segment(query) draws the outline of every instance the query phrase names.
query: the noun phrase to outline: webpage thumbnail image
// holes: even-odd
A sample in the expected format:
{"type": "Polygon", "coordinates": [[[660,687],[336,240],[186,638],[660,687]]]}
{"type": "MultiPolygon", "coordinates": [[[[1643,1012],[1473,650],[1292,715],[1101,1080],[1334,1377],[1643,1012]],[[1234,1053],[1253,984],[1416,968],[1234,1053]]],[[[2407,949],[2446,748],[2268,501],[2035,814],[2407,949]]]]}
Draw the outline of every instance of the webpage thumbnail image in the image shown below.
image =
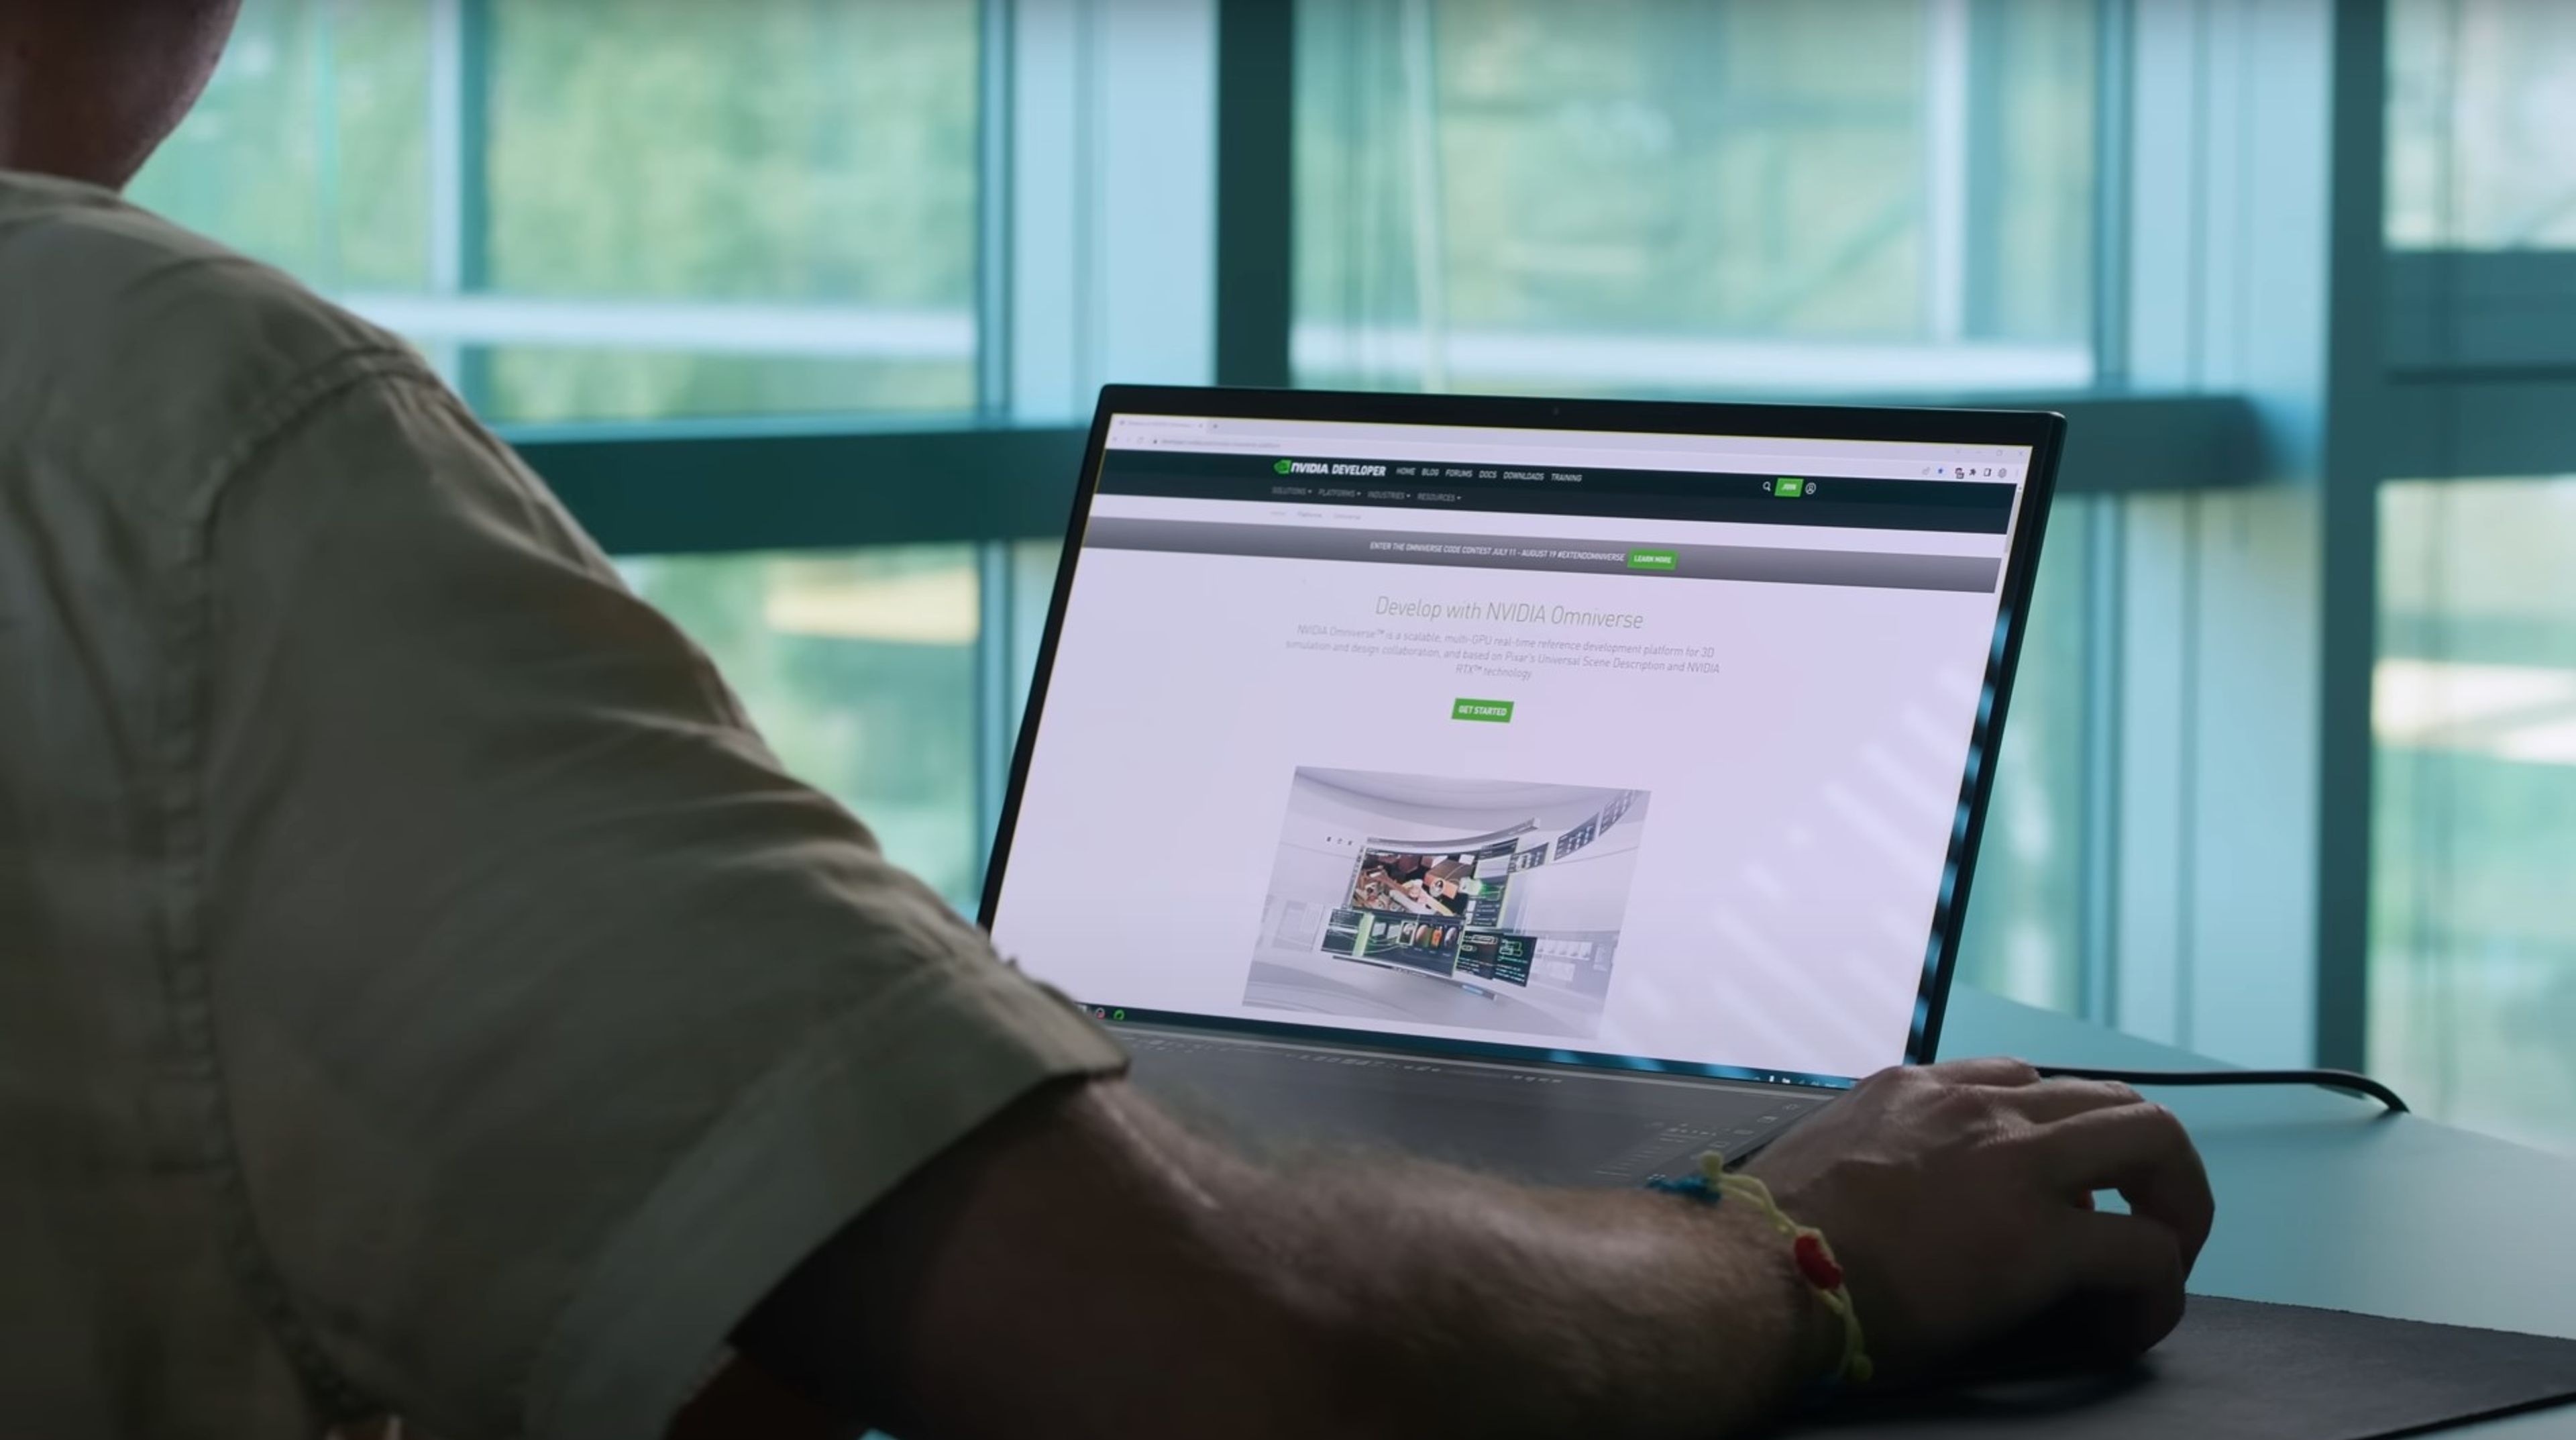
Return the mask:
{"type": "Polygon", "coordinates": [[[1649,796],[1640,790],[1302,767],[1295,771],[1243,1003],[1318,1017],[1403,1022],[1563,1039],[1593,1039],[1608,997],[1649,796]]]}

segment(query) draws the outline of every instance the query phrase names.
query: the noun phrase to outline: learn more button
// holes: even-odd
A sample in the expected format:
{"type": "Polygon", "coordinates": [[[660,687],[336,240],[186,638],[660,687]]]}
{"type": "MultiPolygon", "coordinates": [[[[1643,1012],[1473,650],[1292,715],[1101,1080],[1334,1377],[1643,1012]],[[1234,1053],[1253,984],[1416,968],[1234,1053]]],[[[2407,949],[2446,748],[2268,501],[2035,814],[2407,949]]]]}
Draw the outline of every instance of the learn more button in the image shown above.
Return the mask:
{"type": "Polygon", "coordinates": [[[1671,572],[1677,570],[1677,551],[1670,549],[1632,549],[1627,553],[1626,560],[1627,568],[1634,570],[1671,572]]]}
{"type": "Polygon", "coordinates": [[[1456,720],[1492,723],[1510,723],[1516,703],[1510,700],[1460,698],[1453,701],[1452,719],[1456,720]]]}

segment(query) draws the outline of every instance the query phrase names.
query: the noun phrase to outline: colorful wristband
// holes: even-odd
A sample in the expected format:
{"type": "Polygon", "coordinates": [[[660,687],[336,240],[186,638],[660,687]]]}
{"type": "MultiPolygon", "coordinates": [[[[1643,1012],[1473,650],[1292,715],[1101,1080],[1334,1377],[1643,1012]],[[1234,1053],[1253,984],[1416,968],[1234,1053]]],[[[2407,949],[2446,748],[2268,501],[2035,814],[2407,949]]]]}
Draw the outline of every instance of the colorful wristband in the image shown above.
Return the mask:
{"type": "Polygon", "coordinates": [[[1867,1383],[1873,1372],[1862,1328],[1846,1286],[1844,1273],[1821,1231],[1798,1223],[1782,1212],[1764,1181],[1750,1175],[1727,1171],[1722,1153],[1710,1150],[1699,1157],[1697,1174],[1679,1177],[1652,1176],[1646,1187],[1714,1205],[1731,1196],[1758,1209],[1772,1228],[1789,1240],[1793,1262],[1800,1275],[1841,1323],[1844,1341],[1840,1357],[1827,1379],[1851,1384],[1867,1383]]]}

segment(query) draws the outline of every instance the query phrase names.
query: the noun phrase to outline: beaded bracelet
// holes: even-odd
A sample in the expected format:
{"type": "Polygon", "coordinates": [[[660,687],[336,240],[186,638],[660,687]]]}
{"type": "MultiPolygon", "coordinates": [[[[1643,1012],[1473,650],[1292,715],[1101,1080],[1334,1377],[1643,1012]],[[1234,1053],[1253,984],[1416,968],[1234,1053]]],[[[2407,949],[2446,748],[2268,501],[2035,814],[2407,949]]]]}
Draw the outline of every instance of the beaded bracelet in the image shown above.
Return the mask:
{"type": "Polygon", "coordinates": [[[1862,1329],[1846,1286],[1844,1273],[1823,1234],[1815,1228],[1798,1224],[1781,1210],[1765,1183],[1759,1177],[1726,1171],[1723,1154],[1710,1150],[1699,1157],[1697,1173],[1679,1177],[1653,1176],[1645,1182],[1648,1188],[1713,1205],[1730,1196],[1756,1207],[1775,1230],[1790,1240],[1792,1258],[1799,1273],[1842,1324],[1843,1352],[1828,1378],[1851,1384],[1867,1383],[1873,1372],[1862,1329]]]}

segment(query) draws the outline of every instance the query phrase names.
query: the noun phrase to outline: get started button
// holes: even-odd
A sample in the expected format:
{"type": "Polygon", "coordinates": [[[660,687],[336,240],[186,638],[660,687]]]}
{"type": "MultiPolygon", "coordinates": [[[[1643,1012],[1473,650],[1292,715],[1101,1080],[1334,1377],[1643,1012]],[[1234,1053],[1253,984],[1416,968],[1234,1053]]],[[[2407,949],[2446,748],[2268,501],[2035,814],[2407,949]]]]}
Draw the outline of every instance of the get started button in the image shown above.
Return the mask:
{"type": "Polygon", "coordinates": [[[1510,700],[1460,698],[1453,701],[1452,719],[1456,720],[1495,723],[1510,723],[1516,703],[1510,700]]]}

